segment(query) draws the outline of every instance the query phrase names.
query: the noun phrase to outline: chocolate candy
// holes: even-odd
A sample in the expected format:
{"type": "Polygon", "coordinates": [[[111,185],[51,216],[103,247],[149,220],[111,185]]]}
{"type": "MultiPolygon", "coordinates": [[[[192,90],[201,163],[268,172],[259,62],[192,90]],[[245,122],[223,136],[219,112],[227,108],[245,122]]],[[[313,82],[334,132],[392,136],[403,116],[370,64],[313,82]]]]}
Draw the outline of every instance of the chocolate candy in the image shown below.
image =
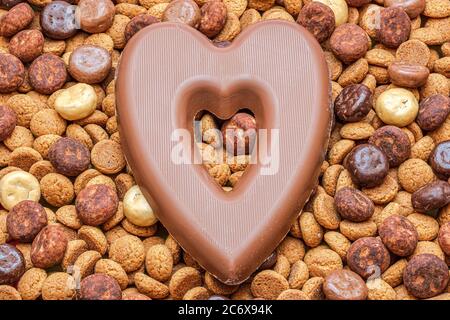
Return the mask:
{"type": "Polygon", "coordinates": [[[190,0],[174,0],[169,3],[163,14],[162,21],[166,21],[183,23],[195,28],[197,28],[199,24],[201,19],[201,15],[200,10],[198,6],[194,1],[190,0]]]}
{"type": "Polygon", "coordinates": [[[434,148],[429,158],[429,162],[434,172],[439,176],[445,179],[450,178],[450,141],[448,140],[440,143],[434,148]]]}
{"type": "Polygon", "coordinates": [[[366,221],[368,219],[373,215],[374,211],[374,205],[372,201],[365,195],[360,191],[356,189],[349,187],[345,187],[338,190],[335,195],[334,202],[337,210],[342,217],[351,221],[358,222],[366,221]]]}
{"type": "Polygon", "coordinates": [[[352,243],[347,253],[347,263],[351,270],[357,273],[362,277],[366,279],[374,274],[379,275],[385,271],[390,266],[390,256],[388,251],[382,242],[378,238],[370,237],[365,237],[359,239],[352,243]]]}
{"type": "Polygon", "coordinates": [[[115,13],[115,8],[114,3],[110,0],[80,0],[78,4],[77,13],[79,15],[80,23],[81,30],[91,33],[101,33],[106,31],[112,26],[115,13]]]}
{"type": "Polygon", "coordinates": [[[336,28],[330,38],[330,46],[333,53],[341,60],[346,63],[350,63],[355,61],[364,56],[367,51],[369,47],[368,40],[368,35],[362,28],[355,24],[345,23],[336,28]]]}
{"type": "Polygon", "coordinates": [[[402,43],[408,40],[411,30],[411,23],[410,19],[406,13],[402,8],[396,7],[387,7],[389,8],[382,9],[380,13],[380,24],[379,28],[376,28],[376,37],[380,42],[388,47],[396,48],[402,43]]]}
{"type": "Polygon", "coordinates": [[[9,137],[13,131],[16,125],[17,121],[17,116],[15,112],[10,108],[6,106],[2,105],[0,105],[0,141],[2,141],[9,137]]]}
{"type": "Polygon", "coordinates": [[[449,275],[448,268],[444,261],[432,254],[421,254],[413,257],[409,262],[403,273],[403,282],[409,293],[418,298],[424,299],[433,297],[444,291],[447,286],[449,279],[449,275]]]}
{"type": "Polygon", "coordinates": [[[356,273],[352,271],[343,269],[334,271],[327,276],[323,285],[323,291],[325,295],[328,300],[363,300],[367,299],[368,291],[367,287],[363,279],[356,273]]]}
{"type": "Polygon", "coordinates": [[[24,81],[25,77],[25,70],[24,66],[20,60],[12,54],[8,54],[0,53],[0,93],[8,93],[12,92],[16,90],[21,86],[24,81]]]}
{"type": "Polygon", "coordinates": [[[9,244],[0,244],[0,285],[9,284],[13,284],[18,281],[25,271],[25,260],[21,252],[13,246],[9,244]]]}
{"type": "Polygon", "coordinates": [[[78,81],[83,83],[94,84],[103,81],[109,73],[112,65],[111,57],[108,51],[101,47],[93,45],[83,45],[76,48],[72,53],[70,57],[68,70],[72,77],[78,81]]]}
{"type": "Polygon", "coordinates": [[[384,2],[384,6],[387,7],[398,7],[403,9],[408,15],[411,19],[413,19],[420,15],[424,10],[425,8],[426,1],[424,0],[385,0],[384,2]]]}
{"type": "Polygon", "coordinates": [[[199,29],[202,33],[211,38],[217,35],[223,28],[226,22],[227,18],[227,8],[222,1],[217,1],[213,0],[211,1],[207,1],[201,8],[201,19],[199,25],[199,29]]]}
{"type": "Polygon", "coordinates": [[[372,94],[369,88],[363,84],[353,84],[345,87],[340,93],[337,97],[334,103],[334,107],[336,115],[341,121],[348,122],[356,122],[361,120],[368,114],[372,107],[372,94]]]}
{"type": "Polygon", "coordinates": [[[375,145],[381,149],[384,153],[388,159],[390,167],[396,167],[398,166],[409,158],[411,151],[411,143],[406,133],[397,127],[388,125],[389,126],[384,126],[376,130],[374,134],[369,138],[369,143],[375,145]]]}
{"type": "Polygon", "coordinates": [[[81,299],[84,300],[122,300],[122,292],[117,280],[107,274],[98,274],[93,274],[87,277],[81,281],[80,287],[81,299]]]}
{"type": "MultiPolygon", "coordinates": [[[[218,279],[227,284],[243,283],[273,251],[289,230],[291,223],[311,193],[316,183],[323,157],[317,150],[325,147],[331,123],[332,109],[330,111],[328,69],[319,45],[312,35],[299,25],[281,21],[268,21],[249,26],[224,50],[217,48],[200,33],[185,24],[173,23],[156,24],[142,30],[128,44],[121,57],[116,85],[116,97],[120,137],[128,142],[122,145],[126,158],[142,192],[158,218],[192,258],[218,279]],[[175,164],[170,157],[170,149],[177,144],[169,138],[176,132],[193,132],[192,119],[205,110],[221,119],[231,119],[235,114],[245,113],[255,119],[257,132],[267,129],[269,147],[275,147],[275,128],[280,130],[279,151],[280,167],[266,176],[261,162],[248,166],[239,183],[227,194],[206,174],[204,166],[193,164],[175,164]],[[167,64],[176,71],[164,81],[164,86],[148,85],[161,82],[160,74],[167,74],[167,64]],[[271,228],[264,237],[248,230],[271,228]],[[284,58],[273,65],[273,59],[281,50],[284,58]],[[286,71],[304,68],[312,71],[299,74],[286,71]],[[290,89],[295,78],[303,84],[295,90],[290,89]],[[167,106],[173,106],[173,112],[168,112],[167,106]],[[295,183],[287,185],[286,177],[295,183]],[[279,192],[273,192],[274,186],[279,186],[279,192]],[[211,63],[219,67],[210,69],[211,63]],[[273,228],[275,220],[280,222],[273,228]],[[244,75],[253,74],[250,79],[244,75]],[[161,90],[168,93],[161,96],[161,90]]],[[[188,137],[188,153],[199,151],[188,137]]]]}
{"type": "Polygon", "coordinates": [[[296,22],[306,28],[309,32],[313,34],[317,41],[322,42],[329,38],[333,32],[335,28],[335,16],[333,12],[330,7],[326,5],[319,2],[310,2],[301,9],[296,22]]]}
{"type": "Polygon", "coordinates": [[[39,203],[25,199],[14,206],[9,213],[6,220],[8,233],[10,234],[11,238],[23,242],[31,242],[35,237],[47,224],[47,215],[43,207],[39,203]]]}
{"type": "Polygon", "coordinates": [[[388,71],[389,77],[392,83],[398,86],[404,87],[415,88],[422,86],[425,84],[430,72],[428,68],[422,65],[399,61],[389,64],[388,71]]]}
{"type": "Polygon", "coordinates": [[[77,32],[75,11],[76,7],[71,5],[65,1],[52,1],[44,7],[40,15],[40,22],[43,32],[49,37],[55,39],[66,39],[72,36],[77,32]]]}
{"type": "Polygon", "coordinates": [[[442,249],[447,256],[450,256],[450,222],[448,222],[443,225],[442,225],[440,229],[438,238],[439,244],[442,249]]]}
{"type": "Polygon", "coordinates": [[[63,228],[59,225],[55,224],[51,224],[42,229],[35,238],[32,243],[30,255],[31,256],[31,260],[34,266],[42,269],[53,267],[61,262],[65,253],[68,241],[67,236],[63,228]]]}
{"type": "Polygon", "coordinates": [[[416,121],[419,126],[424,130],[429,131],[435,130],[440,127],[450,113],[450,98],[445,96],[441,94],[434,94],[425,99],[420,102],[418,115],[416,121]]]}
{"type": "Polygon", "coordinates": [[[231,154],[238,155],[247,154],[251,153],[255,142],[256,136],[256,121],[254,117],[248,114],[244,113],[237,113],[229,120],[224,123],[221,130],[222,131],[223,141],[224,147],[226,147],[226,151],[231,154]]]}
{"type": "Polygon", "coordinates": [[[388,173],[389,167],[388,159],[382,150],[377,146],[370,144],[362,144],[355,147],[347,156],[345,160],[345,166],[350,173],[353,182],[363,187],[371,188],[381,184],[388,173]]]}
{"type": "Polygon", "coordinates": [[[65,137],[57,140],[49,149],[48,154],[48,158],[57,171],[67,176],[77,176],[89,167],[90,161],[90,153],[88,148],[80,142],[72,138],[65,137]]]}
{"type": "Polygon", "coordinates": [[[8,46],[9,52],[17,57],[24,62],[31,62],[41,54],[43,50],[44,46],[44,37],[39,30],[23,30],[15,35],[10,41],[8,46]]]}
{"type": "Polygon", "coordinates": [[[382,221],[378,229],[379,234],[381,239],[386,247],[393,253],[399,256],[403,257],[411,255],[414,251],[417,245],[418,241],[418,234],[416,229],[414,225],[406,218],[402,216],[398,215],[392,215],[382,221]]]}
{"type": "Polygon", "coordinates": [[[15,6],[3,15],[0,18],[0,36],[11,37],[20,31],[26,28],[32,21],[34,16],[34,12],[30,5],[26,3],[20,3],[15,6]]]}
{"type": "Polygon", "coordinates": [[[83,223],[88,225],[95,226],[102,224],[112,217],[116,212],[119,204],[119,200],[115,191],[109,186],[102,184],[96,184],[85,187],[76,197],[75,205],[78,216],[83,223]]]}
{"type": "Polygon", "coordinates": [[[145,27],[146,27],[152,24],[159,22],[156,18],[150,15],[146,14],[141,14],[131,19],[131,20],[127,25],[125,29],[125,38],[127,42],[139,31],[145,27]]]}
{"type": "Polygon", "coordinates": [[[445,181],[439,180],[434,182],[429,183],[413,193],[411,199],[413,207],[416,211],[421,212],[426,212],[441,208],[447,205],[450,201],[450,184],[445,181]]]}
{"type": "Polygon", "coordinates": [[[45,94],[51,94],[56,91],[62,88],[65,83],[67,79],[67,72],[64,61],[59,57],[55,55],[51,54],[43,54],[33,61],[31,65],[28,70],[29,80],[30,83],[33,88],[40,93],[45,94]]]}

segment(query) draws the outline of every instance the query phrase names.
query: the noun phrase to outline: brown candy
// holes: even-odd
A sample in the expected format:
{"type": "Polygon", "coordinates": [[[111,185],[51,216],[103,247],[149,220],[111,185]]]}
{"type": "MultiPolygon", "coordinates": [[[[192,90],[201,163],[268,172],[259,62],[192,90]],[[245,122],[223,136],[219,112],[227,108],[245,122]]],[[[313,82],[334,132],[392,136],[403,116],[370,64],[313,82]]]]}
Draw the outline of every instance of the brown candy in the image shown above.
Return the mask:
{"type": "Polygon", "coordinates": [[[77,14],[79,15],[80,19],[80,26],[82,30],[91,33],[101,33],[106,31],[112,26],[115,13],[115,8],[114,3],[110,0],[80,0],[78,4],[77,14]]]}
{"type": "Polygon", "coordinates": [[[107,50],[101,47],[93,45],[82,45],[75,49],[70,56],[69,65],[68,70],[72,77],[78,81],[83,83],[94,84],[103,81],[109,74],[112,64],[111,56],[107,50]]]}
{"type": "Polygon", "coordinates": [[[9,42],[9,52],[17,57],[24,62],[30,62],[37,58],[42,53],[44,46],[44,37],[39,30],[23,30],[15,35],[9,42]]]}
{"type": "Polygon", "coordinates": [[[439,180],[434,182],[429,183],[413,193],[411,199],[413,207],[416,211],[421,212],[426,212],[438,209],[443,207],[450,203],[450,184],[445,181],[439,180]]]}
{"type": "Polygon", "coordinates": [[[429,159],[430,164],[434,172],[440,177],[446,179],[450,178],[450,140],[448,140],[440,143],[435,147],[430,156],[429,159]]]}
{"type": "Polygon", "coordinates": [[[323,286],[323,291],[325,295],[328,300],[363,300],[367,299],[368,291],[367,287],[363,279],[356,273],[352,271],[343,269],[341,270],[337,270],[329,274],[325,279],[323,286]]]}
{"type": "Polygon", "coordinates": [[[376,130],[374,134],[369,138],[369,143],[375,145],[381,149],[384,153],[388,159],[389,165],[391,167],[396,167],[409,158],[411,151],[411,143],[406,133],[397,127],[392,125],[388,125],[380,128],[376,130]]]}
{"type": "Polygon", "coordinates": [[[237,113],[229,120],[225,122],[222,126],[221,130],[223,138],[223,143],[228,153],[236,155],[249,154],[254,146],[256,134],[256,121],[254,117],[246,113],[237,113]]]}
{"type": "Polygon", "coordinates": [[[0,0],[0,7],[9,8],[11,8],[18,4],[25,1],[21,0],[0,0]]]}
{"type": "Polygon", "coordinates": [[[13,246],[9,244],[0,244],[0,285],[9,284],[13,284],[18,281],[25,271],[25,260],[21,252],[13,246]]]}
{"type": "Polygon", "coordinates": [[[21,86],[24,81],[25,77],[25,70],[24,66],[20,60],[12,54],[8,54],[0,53],[0,93],[8,93],[12,92],[16,90],[21,86]]]}
{"type": "Polygon", "coordinates": [[[350,63],[355,61],[364,56],[367,51],[369,47],[368,40],[368,36],[366,32],[360,27],[355,24],[347,23],[343,24],[336,28],[330,38],[330,46],[332,51],[339,59],[345,63],[350,63]]]}
{"type": "Polygon", "coordinates": [[[370,90],[366,85],[362,84],[352,84],[345,87],[340,93],[335,100],[334,105],[334,109],[337,116],[341,121],[348,122],[356,122],[361,120],[368,114],[372,107],[372,94],[370,90]]]}
{"type": "Polygon", "coordinates": [[[370,3],[372,1],[370,0],[346,0],[347,4],[352,7],[360,7],[370,3]]]}
{"type": "Polygon", "coordinates": [[[397,255],[402,257],[411,255],[414,251],[418,242],[418,234],[413,224],[406,218],[402,216],[398,215],[392,215],[382,221],[378,229],[380,237],[386,247],[393,253],[397,255]]]}
{"type": "Polygon", "coordinates": [[[413,257],[408,263],[403,274],[403,282],[409,293],[418,298],[424,299],[433,297],[444,291],[447,286],[449,279],[449,273],[448,268],[444,261],[432,254],[421,254],[413,257]]]}
{"type": "Polygon", "coordinates": [[[48,37],[59,40],[68,38],[74,35],[77,31],[75,20],[76,20],[75,11],[76,7],[71,5],[65,1],[52,1],[45,6],[40,15],[40,23],[43,31],[48,37]]]}
{"type": "Polygon", "coordinates": [[[49,268],[58,264],[62,261],[68,242],[67,236],[63,228],[58,225],[48,225],[40,231],[33,241],[31,248],[31,260],[34,266],[40,268],[49,268]]]}
{"type": "Polygon", "coordinates": [[[450,256],[450,222],[448,222],[443,225],[442,225],[440,229],[438,238],[439,244],[442,249],[447,256],[450,256]]]}
{"type": "Polygon", "coordinates": [[[424,0],[384,0],[384,6],[387,7],[399,7],[403,9],[408,15],[411,19],[413,19],[420,15],[424,10],[425,8],[426,1],[424,0]]]}
{"type": "Polygon", "coordinates": [[[53,166],[58,172],[67,176],[76,176],[80,174],[88,168],[90,163],[90,153],[87,147],[79,141],[72,138],[64,137],[53,143],[48,152],[48,157],[53,166]]]}
{"type": "Polygon", "coordinates": [[[360,222],[365,221],[373,215],[374,211],[374,205],[372,201],[365,195],[360,191],[356,189],[349,187],[345,187],[338,190],[335,195],[334,202],[337,210],[340,215],[345,219],[356,222],[360,222]]]}
{"type": "Polygon", "coordinates": [[[222,1],[210,0],[205,3],[201,8],[201,18],[199,26],[199,31],[211,38],[217,35],[223,28],[226,22],[227,18],[227,9],[225,5],[222,1]]]}
{"type": "Polygon", "coordinates": [[[13,131],[16,125],[17,121],[17,116],[15,112],[10,108],[6,106],[2,105],[0,105],[0,141],[2,141],[9,137],[13,131]]]}
{"type": "Polygon", "coordinates": [[[119,204],[119,200],[115,191],[109,186],[101,184],[97,184],[95,185],[91,185],[83,189],[77,196],[75,204],[78,216],[83,223],[88,225],[95,226],[102,224],[112,217],[116,212],[119,204]]]}
{"type": "Polygon", "coordinates": [[[399,61],[389,64],[388,71],[389,77],[392,83],[398,86],[412,88],[416,88],[424,85],[430,73],[428,68],[422,65],[399,61]]]}
{"type": "Polygon", "coordinates": [[[389,7],[381,10],[380,15],[380,24],[379,28],[376,28],[376,37],[380,42],[388,47],[396,48],[402,43],[408,40],[411,30],[411,23],[410,19],[406,13],[402,8],[396,7],[389,7]]]}
{"type": "Polygon", "coordinates": [[[122,300],[122,292],[117,280],[110,276],[105,274],[93,274],[87,277],[82,280],[80,285],[81,293],[81,300],[122,300]]]}
{"type": "Polygon", "coordinates": [[[39,203],[28,200],[24,200],[15,205],[8,214],[7,219],[7,228],[8,232],[12,238],[21,242],[31,242],[36,236],[47,224],[47,215],[43,207],[39,203]]]}
{"type": "Polygon", "coordinates": [[[148,14],[140,14],[129,21],[125,29],[125,38],[127,42],[139,31],[144,28],[150,25],[158,22],[158,20],[154,17],[148,14]]]}
{"type": "Polygon", "coordinates": [[[56,91],[62,88],[66,81],[67,77],[67,72],[64,61],[59,57],[55,55],[47,53],[49,54],[44,54],[35,59],[29,68],[28,73],[29,77],[29,81],[31,85],[34,89],[40,93],[45,94],[51,94],[56,91]]]}
{"type": "Polygon", "coordinates": [[[186,24],[192,27],[197,28],[199,24],[201,19],[201,15],[200,10],[197,4],[192,0],[174,0],[169,3],[163,14],[162,21],[178,22],[186,24]]]}
{"type": "Polygon", "coordinates": [[[450,113],[450,98],[445,96],[441,94],[434,94],[425,99],[420,102],[418,115],[416,121],[419,126],[424,130],[429,131],[435,130],[440,127],[450,113]]]}
{"type": "Polygon", "coordinates": [[[363,237],[352,243],[347,253],[347,263],[351,270],[357,273],[362,277],[366,279],[373,274],[381,274],[390,266],[390,256],[388,251],[384,245],[379,239],[372,237],[363,237]]]}
{"type": "Polygon", "coordinates": [[[377,146],[370,144],[362,144],[355,147],[347,156],[345,160],[345,166],[350,173],[353,182],[363,187],[371,188],[380,185],[388,173],[389,167],[388,159],[382,150],[377,146]]]}
{"type": "Polygon", "coordinates": [[[30,5],[26,3],[20,3],[12,8],[0,18],[0,36],[11,37],[20,31],[26,28],[32,21],[34,16],[34,12],[30,5]]]}
{"type": "Polygon", "coordinates": [[[297,22],[308,30],[312,34],[313,34],[317,41],[322,42],[329,38],[333,32],[335,28],[335,16],[333,12],[330,7],[319,2],[311,2],[303,7],[298,15],[297,22]]]}

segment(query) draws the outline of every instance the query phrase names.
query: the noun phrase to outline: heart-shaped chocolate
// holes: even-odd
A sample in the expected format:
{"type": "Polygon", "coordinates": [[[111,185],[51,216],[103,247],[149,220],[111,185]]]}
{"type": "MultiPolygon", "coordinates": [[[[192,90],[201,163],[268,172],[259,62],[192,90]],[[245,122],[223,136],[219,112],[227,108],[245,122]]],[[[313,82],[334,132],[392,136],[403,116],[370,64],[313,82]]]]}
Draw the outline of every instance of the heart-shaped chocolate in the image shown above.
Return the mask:
{"type": "Polygon", "coordinates": [[[297,24],[280,21],[267,21],[246,28],[229,47],[217,48],[201,33],[185,25],[170,23],[155,24],[141,31],[131,39],[121,57],[116,85],[116,98],[120,131],[124,152],[138,184],[159,219],[184,249],[204,268],[224,283],[237,284],[247,279],[273,251],[286,234],[316,185],[329,137],[332,120],[330,105],[330,86],[327,67],[319,44],[306,30],[297,24]],[[219,185],[214,184],[200,162],[192,161],[198,151],[193,138],[193,120],[199,111],[206,110],[221,119],[228,119],[241,108],[249,109],[255,116],[258,129],[257,142],[251,157],[257,162],[249,167],[233,191],[224,193],[219,185]],[[180,161],[180,154],[187,155],[180,161]]]}

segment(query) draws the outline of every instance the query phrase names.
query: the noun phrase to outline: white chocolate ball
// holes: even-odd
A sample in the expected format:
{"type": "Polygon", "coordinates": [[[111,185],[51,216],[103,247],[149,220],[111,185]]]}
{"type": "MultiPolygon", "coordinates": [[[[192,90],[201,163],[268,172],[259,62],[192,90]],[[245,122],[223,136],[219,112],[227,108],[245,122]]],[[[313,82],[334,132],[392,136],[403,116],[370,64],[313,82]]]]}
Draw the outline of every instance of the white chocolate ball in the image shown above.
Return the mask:
{"type": "Polygon", "coordinates": [[[5,175],[0,181],[0,203],[5,209],[10,210],[18,203],[24,200],[30,200],[38,202],[40,199],[41,193],[39,181],[31,174],[27,172],[23,171],[14,171],[5,175]]]}
{"type": "Polygon", "coordinates": [[[60,115],[64,119],[73,121],[85,118],[90,115],[95,111],[97,104],[97,96],[95,90],[90,84],[79,83],[62,91],[57,97],[55,101],[55,109],[60,115]]]}
{"type": "Polygon", "coordinates": [[[129,221],[137,226],[146,227],[150,226],[154,224],[158,221],[152,209],[143,195],[137,184],[128,190],[125,195],[123,201],[124,214],[129,221]]]}
{"type": "Polygon", "coordinates": [[[384,123],[401,127],[407,126],[413,122],[418,114],[419,106],[417,99],[411,91],[401,88],[395,88],[384,91],[377,99],[375,105],[375,110],[377,115],[384,123]]]}

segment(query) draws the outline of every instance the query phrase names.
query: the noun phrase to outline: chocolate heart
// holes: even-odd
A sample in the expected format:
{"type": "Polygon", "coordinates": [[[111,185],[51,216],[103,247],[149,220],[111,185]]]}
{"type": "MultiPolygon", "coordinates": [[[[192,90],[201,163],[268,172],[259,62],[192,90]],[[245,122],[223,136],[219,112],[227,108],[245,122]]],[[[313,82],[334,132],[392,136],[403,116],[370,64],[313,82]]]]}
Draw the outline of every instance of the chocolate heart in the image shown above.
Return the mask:
{"type": "Polygon", "coordinates": [[[244,30],[229,47],[223,48],[214,47],[209,40],[197,31],[181,24],[167,23],[155,24],[141,31],[131,39],[121,57],[116,85],[116,98],[121,139],[126,158],[143,193],[160,220],[179,243],[200,265],[224,283],[237,284],[246,280],[272,252],[288,232],[291,224],[309,198],[318,178],[331,128],[330,89],[327,67],[319,44],[305,29],[296,24],[279,21],[270,21],[256,24],[244,30]],[[221,119],[228,119],[241,108],[249,109],[255,116],[258,128],[258,138],[252,157],[258,161],[248,168],[233,191],[225,193],[211,178],[199,162],[193,161],[198,152],[193,139],[192,121],[199,111],[206,110],[221,119]],[[186,155],[180,162],[179,154],[186,155]]]}

